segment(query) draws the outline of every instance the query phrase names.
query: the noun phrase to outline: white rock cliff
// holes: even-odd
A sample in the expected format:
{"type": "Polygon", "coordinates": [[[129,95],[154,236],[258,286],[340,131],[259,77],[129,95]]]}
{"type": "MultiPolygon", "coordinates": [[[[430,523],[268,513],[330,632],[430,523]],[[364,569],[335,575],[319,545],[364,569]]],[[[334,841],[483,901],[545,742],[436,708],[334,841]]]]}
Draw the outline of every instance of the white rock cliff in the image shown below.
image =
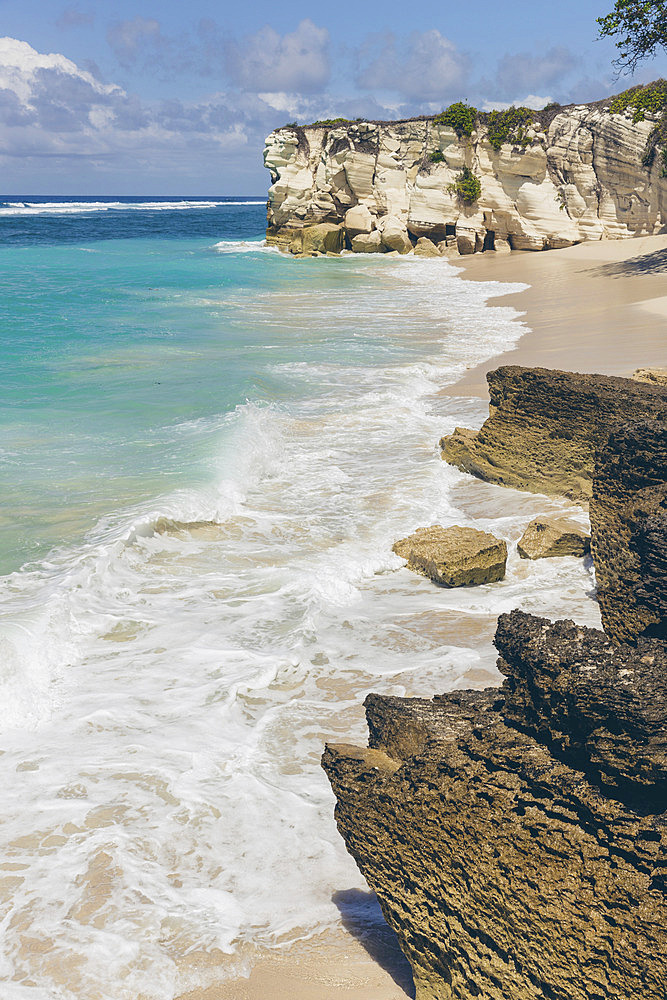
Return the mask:
{"type": "Polygon", "coordinates": [[[486,126],[481,121],[469,139],[460,139],[450,127],[425,118],[391,123],[353,122],[332,125],[286,126],[271,133],[266,140],[265,163],[271,174],[266,240],[293,253],[333,252],[342,247],[361,252],[410,252],[419,239],[424,253],[427,239],[442,252],[467,253],[484,250],[539,250],[563,247],[587,240],[617,239],[667,230],[667,186],[659,156],[649,168],[641,162],[655,119],[633,123],[631,114],[611,114],[605,104],[598,103],[536,113],[526,146],[505,144],[497,151],[489,141],[486,126]],[[464,205],[451,188],[465,165],[481,180],[481,197],[472,205],[464,205]]]}

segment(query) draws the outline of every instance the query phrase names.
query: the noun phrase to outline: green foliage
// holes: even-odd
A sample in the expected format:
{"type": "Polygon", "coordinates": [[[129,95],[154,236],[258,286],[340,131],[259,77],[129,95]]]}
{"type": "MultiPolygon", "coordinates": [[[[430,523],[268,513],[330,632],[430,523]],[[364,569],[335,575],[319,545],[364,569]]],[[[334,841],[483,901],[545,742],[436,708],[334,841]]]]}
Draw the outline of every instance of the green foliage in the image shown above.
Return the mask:
{"type": "Polygon", "coordinates": [[[472,135],[477,119],[478,112],[476,108],[463,102],[456,102],[450,106],[440,114],[434,118],[434,124],[443,124],[453,129],[459,139],[464,138],[468,138],[472,135]]]}
{"type": "Polygon", "coordinates": [[[620,56],[614,61],[620,71],[633,72],[641,61],[655,54],[658,49],[667,47],[667,0],[616,0],[613,10],[609,14],[597,19],[600,36],[614,39],[620,56]]]}
{"type": "Polygon", "coordinates": [[[631,88],[613,98],[608,109],[611,114],[619,114],[631,110],[633,123],[644,121],[647,113],[659,116],[659,120],[650,133],[642,157],[642,165],[650,169],[654,163],[656,151],[660,149],[663,164],[662,177],[667,176],[667,80],[661,79],[650,84],[631,88]]]}
{"type": "Polygon", "coordinates": [[[429,158],[430,162],[435,163],[439,163],[444,162],[445,158],[443,152],[440,150],[436,150],[431,152],[429,158]]]}
{"type": "Polygon", "coordinates": [[[350,120],[342,117],[338,117],[332,119],[320,120],[313,122],[311,127],[322,126],[326,127],[330,127],[342,124],[346,124],[350,123],[350,120]]]}
{"type": "Polygon", "coordinates": [[[646,112],[655,113],[662,113],[667,107],[667,80],[661,79],[648,85],[633,87],[614,97],[609,107],[609,111],[613,114],[622,113],[632,108],[633,114],[633,122],[637,123],[644,120],[646,112]]]}
{"type": "Polygon", "coordinates": [[[546,105],[542,110],[547,112],[561,108],[561,104],[558,102],[551,102],[546,105]]]}
{"type": "Polygon", "coordinates": [[[528,135],[528,128],[533,119],[533,112],[525,107],[517,107],[513,106],[503,111],[492,111],[488,120],[488,139],[495,150],[500,150],[503,144],[508,143],[525,147],[529,145],[531,141],[528,135]]]}
{"type": "Polygon", "coordinates": [[[282,128],[295,128],[299,127],[296,121],[291,121],[293,122],[289,122],[282,126],[282,128]]]}
{"type": "Polygon", "coordinates": [[[456,177],[454,184],[450,185],[448,189],[451,193],[455,193],[462,202],[469,205],[477,201],[481,195],[481,183],[479,179],[468,167],[464,167],[460,173],[456,177]]]}

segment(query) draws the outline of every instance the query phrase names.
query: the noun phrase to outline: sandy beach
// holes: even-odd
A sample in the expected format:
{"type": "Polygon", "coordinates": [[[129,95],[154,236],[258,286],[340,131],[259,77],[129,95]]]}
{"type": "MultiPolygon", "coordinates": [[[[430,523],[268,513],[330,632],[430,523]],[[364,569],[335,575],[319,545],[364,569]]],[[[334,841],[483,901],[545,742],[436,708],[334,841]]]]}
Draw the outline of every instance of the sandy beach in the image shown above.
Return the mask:
{"type": "MultiPolygon", "coordinates": [[[[529,289],[491,301],[509,305],[524,313],[523,318],[529,329],[516,348],[469,370],[461,381],[442,391],[450,396],[487,396],[485,373],[503,364],[518,364],[627,376],[640,367],[667,367],[667,234],[628,240],[590,243],[545,253],[481,254],[455,260],[464,267],[466,280],[528,283],[529,289]]],[[[275,954],[267,955],[255,963],[249,977],[192,988],[179,994],[176,1000],[352,1000],[403,1000],[414,995],[410,972],[390,929],[381,927],[362,936],[352,922],[347,926],[275,954]]],[[[211,967],[199,970],[203,979],[211,976],[211,967]]]]}

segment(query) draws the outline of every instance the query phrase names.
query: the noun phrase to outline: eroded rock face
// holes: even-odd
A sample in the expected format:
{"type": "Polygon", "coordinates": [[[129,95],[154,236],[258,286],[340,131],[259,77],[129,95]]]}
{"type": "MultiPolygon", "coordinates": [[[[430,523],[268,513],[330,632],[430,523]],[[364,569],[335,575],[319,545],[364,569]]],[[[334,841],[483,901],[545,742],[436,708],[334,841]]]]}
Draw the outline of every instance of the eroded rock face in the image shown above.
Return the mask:
{"type": "Polygon", "coordinates": [[[439,525],[419,529],[412,535],[393,544],[393,551],[402,558],[406,559],[408,568],[429,578],[441,585],[449,587],[468,586],[496,582],[504,578],[507,556],[507,543],[489,533],[468,527],[452,526],[445,528],[439,525]]]}
{"type": "Polygon", "coordinates": [[[543,558],[567,556],[581,557],[590,550],[590,537],[578,524],[565,518],[547,517],[537,517],[528,525],[517,545],[518,552],[521,558],[533,560],[543,558]]]}
{"type": "Polygon", "coordinates": [[[429,118],[398,122],[349,122],[332,126],[284,127],[267,136],[264,162],[271,172],[266,239],[288,250],[302,227],[324,222],[347,226],[349,247],[353,236],[381,229],[383,218],[390,217],[405,241],[426,237],[436,244],[452,236],[461,254],[499,248],[538,250],[567,246],[581,241],[656,233],[667,220],[667,184],[658,161],[649,169],[641,164],[647,140],[655,122],[650,114],[644,122],[633,123],[630,115],[613,115],[601,106],[577,106],[535,121],[529,132],[530,143],[526,148],[505,144],[498,152],[490,145],[485,125],[481,123],[468,142],[461,142],[450,128],[429,118]],[[457,176],[465,165],[480,178],[482,193],[475,205],[463,205],[452,190],[457,176]],[[435,153],[441,162],[431,162],[435,153]]]}
{"type": "Polygon", "coordinates": [[[440,442],[444,459],[463,470],[490,482],[533,492],[566,496],[581,502],[589,500],[592,490],[593,468],[597,449],[604,445],[612,430],[625,422],[652,419],[667,411],[667,387],[628,379],[507,365],[489,373],[490,415],[479,432],[459,428],[440,442]]]}
{"type": "Polygon", "coordinates": [[[419,1000],[545,1000],[663,1000],[667,977],[665,747],[667,657],[661,641],[647,641],[641,649],[615,646],[597,631],[514,612],[501,618],[496,639],[506,680],[501,690],[453,693],[429,700],[369,696],[366,705],[370,736],[368,750],[340,744],[327,747],[322,761],[337,798],[336,821],[348,848],[379,900],[412,966],[419,1000]]]}
{"type": "Polygon", "coordinates": [[[667,640],[667,422],[651,421],[622,427],[611,434],[597,456],[590,511],[598,596],[604,630],[618,641],[633,641],[639,636],[656,636],[667,640]]]}

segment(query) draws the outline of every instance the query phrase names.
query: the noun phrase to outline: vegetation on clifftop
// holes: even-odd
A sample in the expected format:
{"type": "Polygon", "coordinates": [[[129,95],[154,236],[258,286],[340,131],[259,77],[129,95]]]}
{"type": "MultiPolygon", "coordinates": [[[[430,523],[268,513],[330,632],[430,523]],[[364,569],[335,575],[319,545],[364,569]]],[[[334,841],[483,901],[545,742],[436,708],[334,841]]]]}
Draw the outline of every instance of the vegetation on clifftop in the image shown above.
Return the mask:
{"type": "Polygon", "coordinates": [[[517,107],[513,106],[503,111],[492,111],[489,116],[488,123],[488,135],[489,141],[495,150],[499,151],[504,143],[508,143],[526,148],[532,141],[528,135],[528,129],[533,119],[533,111],[525,106],[517,107]]]}
{"type": "Polygon", "coordinates": [[[656,151],[660,151],[662,164],[661,177],[667,177],[667,80],[660,79],[645,86],[639,86],[631,88],[614,97],[611,102],[608,110],[612,114],[632,113],[632,120],[635,124],[645,120],[647,114],[658,115],[659,119],[648,138],[642,159],[643,165],[649,168],[653,165],[656,151]]]}
{"type": "Polygon", "coordinates": [[[443,124],[453,129],[459,139],[468,138],[471,136],[477,122],[478,112],[476,108],[463,102],[457,102],[451,105],[440,114],[433,119],[434,124],[443,124]]]}

